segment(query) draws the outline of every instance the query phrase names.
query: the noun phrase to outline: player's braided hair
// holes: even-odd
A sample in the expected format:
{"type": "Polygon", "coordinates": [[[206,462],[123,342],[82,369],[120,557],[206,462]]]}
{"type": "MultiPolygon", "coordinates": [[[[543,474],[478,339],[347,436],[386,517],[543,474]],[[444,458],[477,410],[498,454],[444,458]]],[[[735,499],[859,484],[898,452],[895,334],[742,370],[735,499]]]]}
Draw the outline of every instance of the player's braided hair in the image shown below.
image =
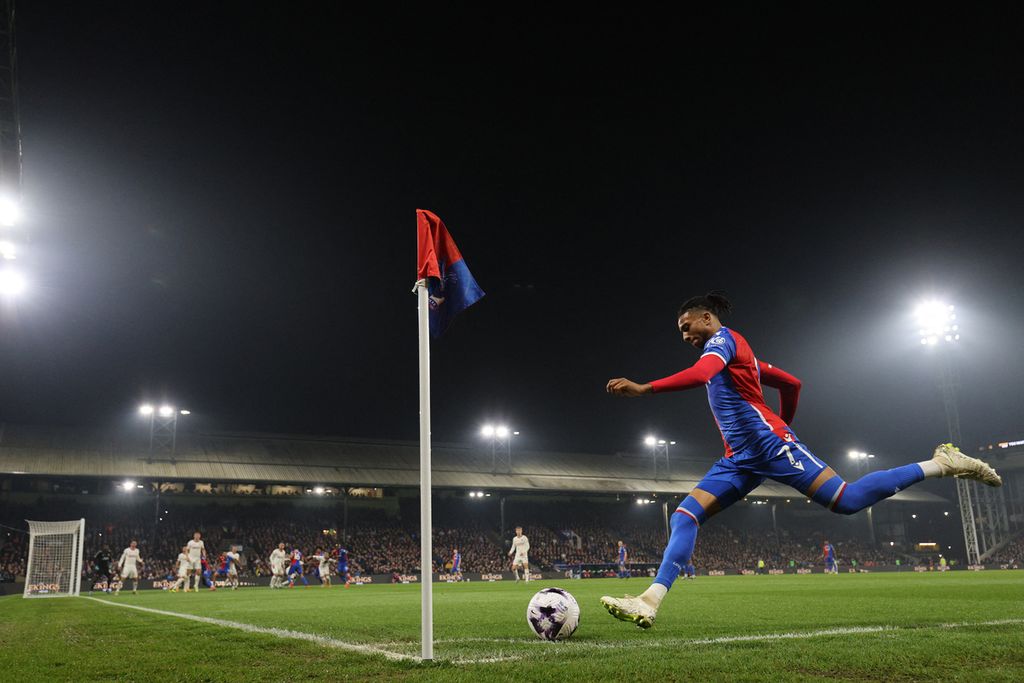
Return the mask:
{"type": "Polygon", "coordinates": [[[712,290],[705,294],[692,297],[684,302],[678,310],[677,317],[682,316],[685,312],[696,309],[709,311],[720,318],[731,312],[732,306],[723,291],[719,290],[712,290]]]}

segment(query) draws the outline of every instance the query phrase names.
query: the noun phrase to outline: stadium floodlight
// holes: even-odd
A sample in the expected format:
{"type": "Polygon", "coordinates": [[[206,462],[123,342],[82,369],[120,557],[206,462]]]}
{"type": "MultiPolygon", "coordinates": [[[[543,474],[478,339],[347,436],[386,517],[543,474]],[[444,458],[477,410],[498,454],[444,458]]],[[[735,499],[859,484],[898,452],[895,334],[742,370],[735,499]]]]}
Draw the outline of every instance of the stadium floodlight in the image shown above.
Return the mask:
{"type": "Polygon", "coordinates": [[[13,242],[7,241],[0,241],[0,258],[7,260],[15,260],[17,257],[17,249],[13,242]]]}
{"type": "Polygon", "coordinates": [[[661,439],[660,439],[656,442],[660,445],[664,445],[666,442],[665,440],[661,439]]]}
{"type": "Polygon", "coordinates": [[[509,434],[510,429],[506,426],[497,426],[495,429],[495,435],[500,438],[506,438],[509,434]]]}
{"type": "Polygon", "coordinates": [[[948,511],[944,511],[943,515],[949,517],[949,513],[948,511]]]}
{"type": "Polygon", "coordinates": [[[179,415],[187,416],[191,414],[191,410],[183,409],[179,411],[179,415]]]}
{"type": "Polygon", "coordinates": [[[21,219],[21,212],[17,201],[10,197],[0,197],[0,225],[8,227],[15,226],[21,219]]]}
{"type": "Polygon", "coordinates": [[[144,487],[144,485],[142,484],[137,484],[136,487],[138,489],[143,489],[144,487]]]}
{"type": "Polygon", "coordinates": [[[644,440],[645,445],[652,446],[653,446],[657,443],[657,439],[653,436],[646,436],[644,440]]]}
{"type": "Polygon", "coordinates": [[[490,438],[494,436],[496,431],[494,425],[487,424],[482,427],[481,432],[482,436],[490,438]]]}
{"type": "Polygon", "coordinates": [[[17,296],[23,293],[27,286],[25,278],[19,273],[10,269],[0,270],[0,295],[7,296],[17,296]]]}
{"type": "Polygon", "coordinates": [[[520,435],[520,432],[518,431],[513,431],[512,434],[516,436],[520,435]]]}
{"type": "Polygon", "coordinates": [[[911,515],[912,519],[916,519],[917,517],[917,515],[915,514],[913,514],[911,515]]]}
{"type": "Polygon", "coordinates": [[[128,480],[121,484],[122,489],[126,491],[130,491],[134,489],[136,485],[134,481],[128,480]]]}
{"type": "Polygon", "coordinates": [[[148,416],[152,415],[154,411],[154,407],[150,404],[144,404],[139,407],[139,413],[144,416],[148,416]]]}
{"type": "Polygon", "coordinates": [[[174,415],[176,411],[172,406],[164,405],[159,408],[159,416],[166,418],[170,417],[174,415]]]}
{"type": "Polygon", "coordinates": [[[920,344],[928,346],[935,346],[942,340],[951,343],[960,340],[959,327],[956,323],[955,307],[940,300],[928,300],[918,305],[914,314],[919,327],[920,344]]]}
{"type": "Polygon", "coordinates": [[[325,491],[324,487],[316,486],[318,487],[314,487],[313,492],[318,495],[322,495],[325,491]]]}

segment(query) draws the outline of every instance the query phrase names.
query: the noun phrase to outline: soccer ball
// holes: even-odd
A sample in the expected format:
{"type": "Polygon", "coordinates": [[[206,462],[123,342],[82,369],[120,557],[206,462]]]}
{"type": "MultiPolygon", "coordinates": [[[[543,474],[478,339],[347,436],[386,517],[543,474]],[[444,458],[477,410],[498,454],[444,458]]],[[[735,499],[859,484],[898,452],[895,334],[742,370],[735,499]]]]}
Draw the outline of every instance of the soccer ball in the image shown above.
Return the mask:
{"type": "Polygon", "coordinates": [[[568,639],[578,627],[580,611],[578,603],[569,592],[559,588],[552,587],[543,589],[535,594],[530,601],[527,611],[527,621],[532,631],[540,638],[553,641],[568,639]]]}

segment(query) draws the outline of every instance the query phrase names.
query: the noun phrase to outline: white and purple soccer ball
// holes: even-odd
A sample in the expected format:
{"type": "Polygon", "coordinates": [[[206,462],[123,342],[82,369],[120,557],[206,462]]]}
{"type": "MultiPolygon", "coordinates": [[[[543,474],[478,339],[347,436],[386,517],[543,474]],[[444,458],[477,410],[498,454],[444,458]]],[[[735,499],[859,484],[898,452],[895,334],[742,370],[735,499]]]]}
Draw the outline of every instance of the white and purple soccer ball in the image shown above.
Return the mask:
{"type": "Polygon", "coordinates": [[[553,641],[568,639],[578,627],[580,612],[578,603],[571,594],[563,589],[554,587],[543,589],[536,593],[530,601],[527,611],[527,621],[532,631],[540,638],[553,641]]]}

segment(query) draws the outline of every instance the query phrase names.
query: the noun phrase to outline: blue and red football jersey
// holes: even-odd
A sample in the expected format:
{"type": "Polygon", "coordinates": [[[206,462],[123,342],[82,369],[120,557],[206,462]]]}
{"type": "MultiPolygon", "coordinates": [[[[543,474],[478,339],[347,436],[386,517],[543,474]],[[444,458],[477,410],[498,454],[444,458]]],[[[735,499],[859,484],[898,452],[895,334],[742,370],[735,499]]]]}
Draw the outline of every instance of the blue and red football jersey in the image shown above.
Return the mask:
{"type": "Polygon", "coordinates": [[[779,437],[789,442],[796,438],[786,423],[767,406],[762,391],[758,363],[750,346],[740,334],[723,326],[704,345],[702,356],[712,355],[719,356],[726,366],[707,383],[707,390],[711,408],[725,445],[725,458],[737,454],[758,453],[764,439],[772,437],[772,443],[779,437]]]}

